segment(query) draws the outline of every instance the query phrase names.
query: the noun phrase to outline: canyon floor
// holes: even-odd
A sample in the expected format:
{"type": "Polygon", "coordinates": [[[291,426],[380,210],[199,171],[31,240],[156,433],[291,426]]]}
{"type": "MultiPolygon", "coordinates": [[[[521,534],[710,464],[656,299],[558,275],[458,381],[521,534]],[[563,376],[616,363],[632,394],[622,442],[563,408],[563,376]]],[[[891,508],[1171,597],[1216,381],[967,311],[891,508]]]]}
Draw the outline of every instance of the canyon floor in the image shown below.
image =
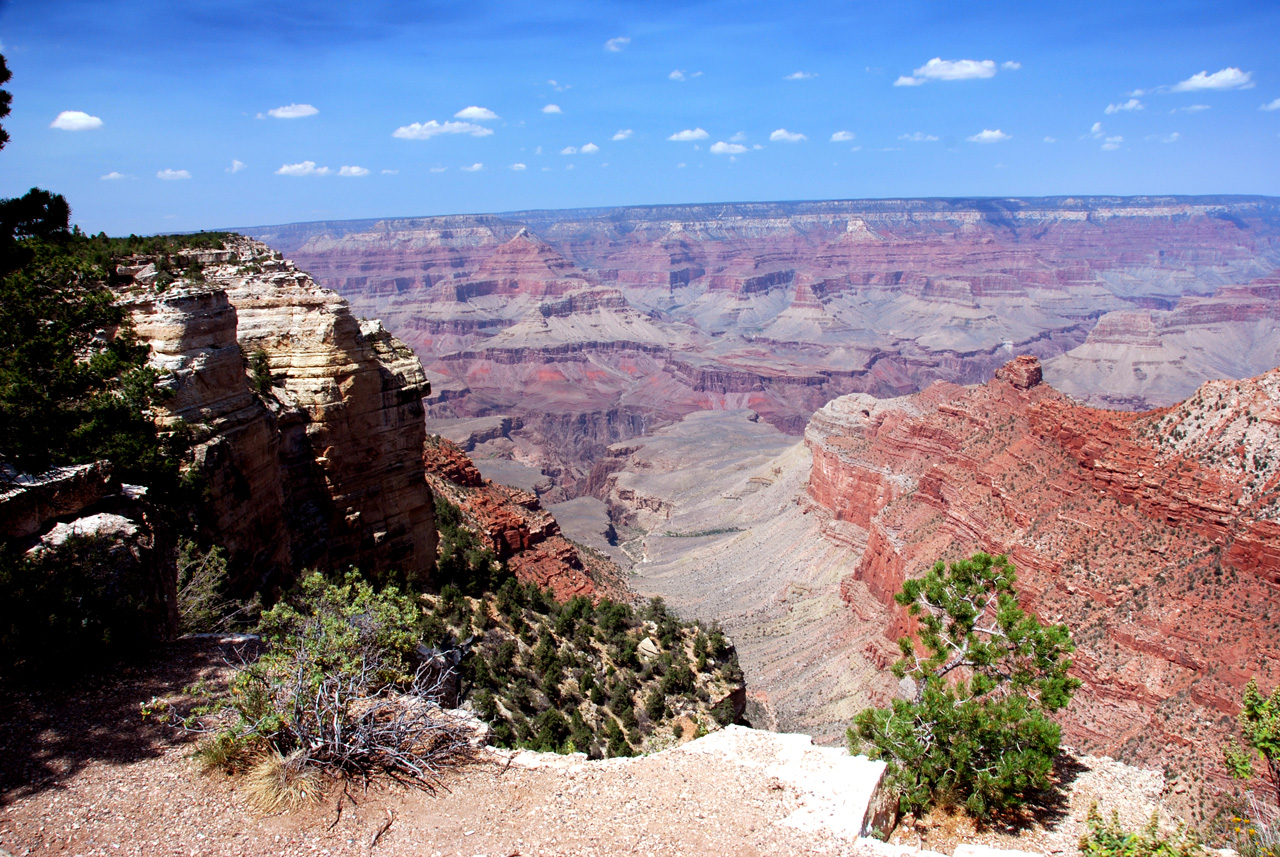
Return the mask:
{"type": "Polygon", "coordinates": [[[1135,827],[1160,808],[1162,776],[1101,759],[1081,758],[1063,767],[1064,797],[1020,831],[974,830],[943,820],[928,829],[900,831],[898,847],[856,838],[830,751],[803,750],[800,736],[783,739],[788,749],[780,753],[777,738],[745,730],[718,734],[648,757],[591,762],[576,757],[499,753],[449,774],[434,793],[387,785],[332,787],[324,802],[305,810],[263,817],[250,809],[235,779],[200,773],[190,757],[192,744],[166,727],[139,718],[138,704],[202,678],[217,681],[225,668],[216,641],[184,640],[167,648],[157,659],[68,691],[9,693],[0,711],[0,854],[169,855],[347,854],[424,855],[594,855],[909,855],[919,847],[950,852],[958,841],[1051,854],[1073,853],[1084,813],[1094,799],[1135,827]]]}

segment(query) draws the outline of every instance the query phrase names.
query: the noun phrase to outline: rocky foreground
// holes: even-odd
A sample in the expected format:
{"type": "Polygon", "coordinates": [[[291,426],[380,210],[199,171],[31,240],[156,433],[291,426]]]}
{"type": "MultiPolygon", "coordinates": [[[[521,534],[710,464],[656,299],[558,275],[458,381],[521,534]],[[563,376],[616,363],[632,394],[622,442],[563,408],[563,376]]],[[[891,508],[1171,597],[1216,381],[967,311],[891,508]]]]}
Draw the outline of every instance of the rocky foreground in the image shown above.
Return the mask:
{"type": "Polygon", "coordinates": [[[1134,828],[1162,806],[1160,775],[1093,758],[1080,758],[1062,768],[1065,795],[1019,831],[926,830],[893,847],[860,837],[868,825],[885,824],[885,794],[878,789],[881,767],[833,748],[814,748],[807,736],[778,734],[733,727],[648,757],[587,762],[580,757],[492,751],[470,766],[448,773],[433,793],[381,783],[334,785],[320,804],[299,811],[263,817],[252,810],[235,779],[201,774],[190,757],[191,745],[164,726],[139,719],[138,704],[185,681],[216,680],[223,667],[216,641],[186,640],[167,649],[161,659],[73,693],[7,696],[0,709],[6,727],[0,734],[0,854],[165,855],[358,854],[415,855],[866,855],[870,857],[915,857],[919,849],[971,857],[977,844],[1049,854],[1073,854],[1084,814],[1095,798],[1134,828]]]}

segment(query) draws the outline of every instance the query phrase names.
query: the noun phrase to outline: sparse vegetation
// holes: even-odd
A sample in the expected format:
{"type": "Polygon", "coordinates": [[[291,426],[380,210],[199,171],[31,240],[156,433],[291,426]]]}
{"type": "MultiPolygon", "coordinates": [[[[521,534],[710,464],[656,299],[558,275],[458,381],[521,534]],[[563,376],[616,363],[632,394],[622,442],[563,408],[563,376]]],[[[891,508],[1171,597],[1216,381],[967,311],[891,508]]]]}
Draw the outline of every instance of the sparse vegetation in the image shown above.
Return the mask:
{"type": "Polygon", "coordinates": [[[1196,838],[1181,824],[1173,834],[1161,833],[1158,815],[1153,815],[1147,825],[1139,831],[1125,831],[1121,825],[1117,816],[1114,812],[1110,820],[1104,820],[1096,802],[1089,809],[1086,819],[1087,830],[1080,840],[1079,849],[1082,857],[1204,857],[1205,853],[1196,838]]]}
{"type": "Polygon", "coordinates": [[[1261,694],[1256,679],[1250,679],[1244,691],[1241,710],[1237,721],[1243,741],[1243,747],[1233,740],[1224,747],[1225,762],[1232,776],[1245,781],[1259,776],[1257,768],[1261,767],[1261,778],[1266,781],[1277,806],[1280,807],[1280,685],[1268,697],[1261,694]]]}

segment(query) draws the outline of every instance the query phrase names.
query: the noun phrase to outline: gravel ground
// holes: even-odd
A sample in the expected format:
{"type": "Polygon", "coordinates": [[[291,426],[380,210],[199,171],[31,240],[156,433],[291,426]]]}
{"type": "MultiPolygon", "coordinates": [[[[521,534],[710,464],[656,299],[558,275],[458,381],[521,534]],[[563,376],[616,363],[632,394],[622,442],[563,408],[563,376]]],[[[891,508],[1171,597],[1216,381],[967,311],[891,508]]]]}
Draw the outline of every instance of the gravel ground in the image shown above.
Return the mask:
{"type": "MultiPolygon", "coordinates": [[[[480,762],[450,773],[434,794],[390,784],[331,788],[322,803],[301,811],[264,817],[251,810],[236,779],[199,773],[190,757],[192,745],[168,728],[140,718],[138,704],[202,678],[215,681],[226,671],[217,641],[180,641],[152,662],[82,686],[75,692],[4,692],[0,718],[0,854],[145,855],[487,855],[864,855],[873,851],[842,828],[827,776],[812,777],[818,786],[779,770],[769,735],[746,735],[737,756],[702,742],[647,757],[587,763],[582,758],[493,752],[480,762]]],[[[1099,774],[1078,773],[1060,821],[1083,815],[1092,791],[1127,801],[1121,817],[1148,818],[1157,780],[1112,763],[1086,760],[1085,769],[1099,774]]],[[[973,837],[1003,847],[1031,847],[1044,853],[1061,852],[1078,835],[1066,829],[1060,836],[1012,838],[986,834],[973,837]]],[[[908,833],[904,843],[938,850],[946,837],[940,825],[919,843],[908,833]]]]}

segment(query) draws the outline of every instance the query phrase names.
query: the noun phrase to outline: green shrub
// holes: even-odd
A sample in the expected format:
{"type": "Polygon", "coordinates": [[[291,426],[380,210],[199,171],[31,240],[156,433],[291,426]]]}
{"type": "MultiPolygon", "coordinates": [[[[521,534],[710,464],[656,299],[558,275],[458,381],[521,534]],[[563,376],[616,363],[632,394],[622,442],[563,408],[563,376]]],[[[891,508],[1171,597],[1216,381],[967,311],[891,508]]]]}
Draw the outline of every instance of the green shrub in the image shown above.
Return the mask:
{"type": "Polygon", "coordinates": [[[1086,832],[1078,843],[1082,857],[1205,857],[1205,851],[1188,831],[1181,826],[1173,835],[1160,834],[1158,814],[1154,815],[1142,830],[1135,832],[1124,831],[1119,822],[1118,817],[1113,811],[1110,821],[1104,821],[1095,801],[1089,809],[1086,819],[1086,832]]]}
{"type": "Polygon", "coordinates": [[[865,709],[847,732],[851,752],[866,751],[889,762],[889,781],[898,792],[900,810],[919,814],[937,804],[960,804],[981,819],[1024,804],[1033,793],[1049,788],[1053,763],[1060,747],[1060,728],[1046,716],[1066,705],[1080,681],[1067,675],[1074,646],[1065,626],[1044,626],[1019,608],[1014,590],[1015,572],[1006,558],[980,554],[948,565],[938,562],[922,579],[906,581],[896,600],[918,619],[920,652],[908,637],[899,641],[903,658],[894,665],[895,674],[916,679],[916,698],[894,700],[890,709],[865,709]]]}

